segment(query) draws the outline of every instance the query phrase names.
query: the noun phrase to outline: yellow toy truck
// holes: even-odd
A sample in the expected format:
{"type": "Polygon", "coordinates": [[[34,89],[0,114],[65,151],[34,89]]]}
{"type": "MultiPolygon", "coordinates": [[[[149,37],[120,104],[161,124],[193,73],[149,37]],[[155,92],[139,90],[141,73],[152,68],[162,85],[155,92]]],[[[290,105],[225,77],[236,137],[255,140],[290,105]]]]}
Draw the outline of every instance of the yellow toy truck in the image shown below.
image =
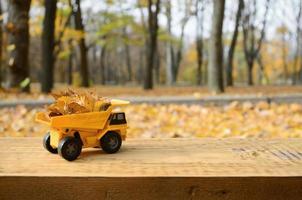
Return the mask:
{"type": "Polygon", "coordinates": [[[112,112],[115,107],[129,104],[128,101],[114,99],[109,102],[111,103],[102,104],[100,103],[99,108],[97,112],[91,112],[56,116],[50,117],[46,116],[45,113],[37,113],[36,117],[36,121],[47,125],[50,127],[50,131],[45,136],[43,142],[45,149],[54,154],[58,153],[65,159],[69,161],[73,161],[81,154],[82,148],[95,147],[101,147],[105,153],[115,153],[120,149],[122,142],[126,138],[127,124],[125,113],[121,112],[112,112]]]}

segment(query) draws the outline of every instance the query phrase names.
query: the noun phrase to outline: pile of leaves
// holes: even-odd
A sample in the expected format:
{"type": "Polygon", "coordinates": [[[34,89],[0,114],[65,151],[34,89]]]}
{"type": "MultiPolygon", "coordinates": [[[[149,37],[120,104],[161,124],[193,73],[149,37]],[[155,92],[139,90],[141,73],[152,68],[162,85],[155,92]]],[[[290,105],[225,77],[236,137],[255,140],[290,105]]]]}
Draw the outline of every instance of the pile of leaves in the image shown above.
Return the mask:
{"type": "MultiPolygon", "coordinates": [[[[185,137],[205,137],[226,138],[230,137],[249,138],[302,138],[302,104],[280,104],[261,102],[254,104],[250,102],[240,103],[234,102],[224,106],[181,105],[172,104],[164,105],[153,105],[147,104],[131,105],[121,108],[126,114],[128,125],[129,126],[128,133],[128,138],[162,138],[185,137]]],[[[41,137],[48,131],[48,127],[42,124],[35,122],[34,118],[36,113],[42,111],[42,108],[27,108],[23,106],[19,106],[14,108],[4,108],[0,109],[0,136],[24,136],[28,137],[33,136],[37,136],[41,137]]]]}
{"type": "Polygon", "coordinates": [[[55,101],[54,103],[47,107],[48,115],[49,117],[62,115],[73,114],[91,112],[96,111],[97,107],[97,103],[99,104],[101,103],[110,104],[110,103],[109,99],[102,97],[98,96],[95,92],[84,92],[76,91],[69,89],[68,90],[61,92],[57,93],[53,93],[52,96],[54,97],[55,101]]]}
{"type": "Polygon", "coordinates": [[[167,138],[182,137],[205,137],[226,138],[230,137],[243,138],[302,138],[302,104],[280,104],[261,102],[254,104],[250,102],[241,103],[234,102],[224,106],[181,105],[172,104],[168,105],[156,105],[154,106],[146,104],[131,106],[125,108],[127,114],[129,127],[129,134],[131,137],[156,138],[169,137],[167,138]]]}

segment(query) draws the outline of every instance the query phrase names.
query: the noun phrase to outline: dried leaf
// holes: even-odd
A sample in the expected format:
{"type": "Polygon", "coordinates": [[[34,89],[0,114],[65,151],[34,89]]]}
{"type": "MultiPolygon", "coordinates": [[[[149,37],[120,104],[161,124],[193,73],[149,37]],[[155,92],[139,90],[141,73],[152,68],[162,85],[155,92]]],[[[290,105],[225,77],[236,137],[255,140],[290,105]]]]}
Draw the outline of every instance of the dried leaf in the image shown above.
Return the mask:
{"type": "Polygon", "coordinates": [[[67,90],[62,92],[56,93],[52,93],[52,95],[55,99],[55,103],[49,106],[47,110],[51,112],[52,116],[60,114],[64,115],[68,114],[81,113],[96,111],[94,110],[97,109],[96,103],[100,107],[99,103],[104,103],[108,101],[106,98],[102,98],[97,95],[96,93],[92,92],[84,92],[76,91],[69,89],[67,90]]]}

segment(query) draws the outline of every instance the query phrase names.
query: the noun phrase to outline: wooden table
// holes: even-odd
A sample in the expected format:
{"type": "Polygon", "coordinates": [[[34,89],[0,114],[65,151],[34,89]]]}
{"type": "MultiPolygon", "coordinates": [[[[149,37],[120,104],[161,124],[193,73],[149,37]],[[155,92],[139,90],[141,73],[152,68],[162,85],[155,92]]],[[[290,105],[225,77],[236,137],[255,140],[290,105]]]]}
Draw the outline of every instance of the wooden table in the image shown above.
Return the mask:
{"type": "Polygon", "coordinates": [[[120,152],[112,155],[104,154],[100,149],[90,149],[84,150],[78,160],[71,162],[63,160],[60,156],[50,154],[43,149],[41,138],[0,138],[0,199],[93,199],[258,199],[302,199],[302,139],[272,140],[228,139],[151,139],[129,140],[124,143],[120,152]]]}

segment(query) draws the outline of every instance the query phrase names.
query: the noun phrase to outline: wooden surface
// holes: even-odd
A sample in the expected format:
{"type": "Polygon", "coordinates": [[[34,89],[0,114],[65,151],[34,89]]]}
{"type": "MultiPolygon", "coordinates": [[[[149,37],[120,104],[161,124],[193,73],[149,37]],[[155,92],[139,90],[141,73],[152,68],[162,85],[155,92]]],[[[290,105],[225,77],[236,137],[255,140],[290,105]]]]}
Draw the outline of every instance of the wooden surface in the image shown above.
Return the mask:
{"type": "Polygon", "coordinates": [[[154,139],[128,140],[122,146],[121,151],[116,154],[105,154],[99,149],[85,149],[77,160],[73,162],[69,162],[54,154],[49,153],[43,148],[41,138],[24,138],[20,139],[4,138],[0,138],[0,176],[77,176],[110,177],[115,176],[119,177],[164,176],[190,176],[194,177],[211,176],[302,176],[302,139],[280,140],[254,140],[232,139],[219,140],[215,139],[154,139]]]}
{"type": "Polygon", "coordinates": [[[22,199],[80,199],[84,198],[89,199],[185,199],[234,199],[301,199],[302,193],[302,139],[268,140],[226,139],[222,140],[214,139],[151,139],[129,140],[124,143],[120,152],[116,154],[106,155],[99,149],[85,149],[77,161],[71,162],[65,161],[59,156],[48,153],[43,149],[41,138],[0,138],[0,199],[15,199],[22,195],[22,199]]]}

